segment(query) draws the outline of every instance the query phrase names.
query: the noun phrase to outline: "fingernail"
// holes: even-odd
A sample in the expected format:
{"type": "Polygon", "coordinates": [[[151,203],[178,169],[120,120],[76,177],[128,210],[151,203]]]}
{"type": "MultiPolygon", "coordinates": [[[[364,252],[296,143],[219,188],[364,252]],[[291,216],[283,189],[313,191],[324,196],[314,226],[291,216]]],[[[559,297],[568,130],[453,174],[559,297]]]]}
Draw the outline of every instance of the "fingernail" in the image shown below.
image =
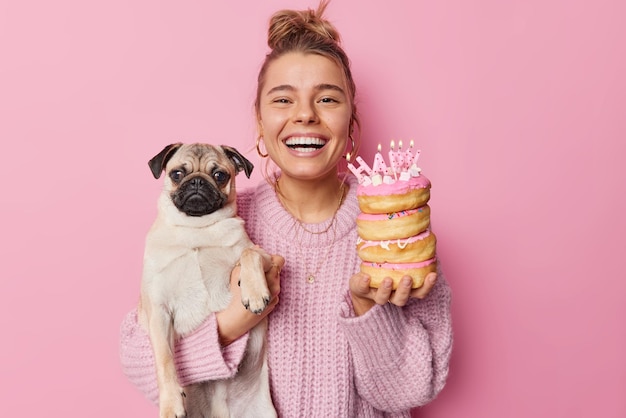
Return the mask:
{"type": "Polygon", "coordinates": [[[434,284],[435,283],[437,279],[437,275],[432,275],[434,276],[431,276],[429,280],[431,284],[434,284]]]}
{"type": "Polygon", "coordinates": [[[403,278],[402,281],[402,285],[405,287],[411,287],[412,285],[412,279],[410,278],[403,278]]]}

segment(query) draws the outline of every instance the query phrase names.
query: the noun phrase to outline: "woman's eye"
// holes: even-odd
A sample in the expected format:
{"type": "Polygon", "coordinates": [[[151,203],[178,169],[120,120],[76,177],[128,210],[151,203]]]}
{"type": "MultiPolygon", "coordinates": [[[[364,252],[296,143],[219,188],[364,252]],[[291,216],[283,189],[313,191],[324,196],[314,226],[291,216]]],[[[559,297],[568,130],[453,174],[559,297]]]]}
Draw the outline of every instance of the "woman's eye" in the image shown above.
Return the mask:
{"type": "Polygon", "coordinates": [[[213,173],[213,177],[217,184],[223,184],[228,181],[229,177],[230,176],[226,173],[221,171],[217,171],[213,173]]]}
{"type": "Polygon", "coordinates": [[[325,97],[321,99],[318,101],[321,103],[337,103],[338,101],[333,98],[327,97],[325,97]]]}
{"type": "Polygon", "coordinates": [[[288,99],[284,98],[278,98],[273,100],[274,103],[284,104],[288,104],[290,101],[288,99]]]}
{"type": "Polygon", "coordinates": [[[183,178],[185,174],[182,170],[172,170],[169,175],[173,182],[174,181],[175,183],[179,183],[183,178]]]}

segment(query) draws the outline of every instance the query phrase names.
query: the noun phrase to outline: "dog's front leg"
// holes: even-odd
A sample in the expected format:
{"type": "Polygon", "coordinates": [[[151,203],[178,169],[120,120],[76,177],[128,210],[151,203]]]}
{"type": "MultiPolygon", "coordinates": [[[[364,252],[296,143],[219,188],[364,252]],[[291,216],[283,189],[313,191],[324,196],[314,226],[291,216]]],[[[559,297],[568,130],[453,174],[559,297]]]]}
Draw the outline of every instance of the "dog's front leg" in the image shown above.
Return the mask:
{"type": "Polygon", "coordinates": [[[260,314],[270,302],[271,296],[267,283],[265,275],[265,271],[269,270],[271,266],[271,256],[259,248],[248,248],[243,251],[240,260],[241,267],[240,276],[241,298],[242,302],[247,309],[256,314],[260,314]]]}
{"type": "Polygon", "coordinates": [[[174,332],[171,315],[161,306],[156,306],[151,309],[149,320],[149,331],[155,357],[155,362],[158,386],[159,388],[159,406],[161,418],[182,418],[186,417],[183,399],[185,395],[183,390],[178,382],[174,360],[173,352],[174,340],[174,332]]]}

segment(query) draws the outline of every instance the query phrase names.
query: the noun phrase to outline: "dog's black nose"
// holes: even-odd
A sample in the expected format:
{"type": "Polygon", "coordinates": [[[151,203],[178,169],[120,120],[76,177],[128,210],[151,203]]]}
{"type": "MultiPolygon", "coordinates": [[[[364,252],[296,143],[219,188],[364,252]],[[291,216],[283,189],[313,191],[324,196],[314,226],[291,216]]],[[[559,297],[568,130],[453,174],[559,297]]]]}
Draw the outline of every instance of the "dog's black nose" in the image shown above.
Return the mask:
{"type": "Polygon", "coordinates": [[[190,180],[190,184],[194,187],[198,188],[202,186],[204,182],[200,177],[195,177],[190,180]]]}

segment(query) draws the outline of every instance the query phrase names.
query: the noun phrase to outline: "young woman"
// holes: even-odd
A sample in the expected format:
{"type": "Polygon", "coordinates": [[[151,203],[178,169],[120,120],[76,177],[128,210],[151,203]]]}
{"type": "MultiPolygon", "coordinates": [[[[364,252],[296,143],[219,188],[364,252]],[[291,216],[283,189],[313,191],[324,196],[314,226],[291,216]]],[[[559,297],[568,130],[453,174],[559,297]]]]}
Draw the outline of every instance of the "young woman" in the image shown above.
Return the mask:
{"type": "MultiPolygon", "coordinates": [[[[446,380],[452,343],[449,288],[441,273],[429,275],[421,288],[412,290],[408,280],[392,292],[390,279],[378,289],[369,288],[369,277],[359,272],[360,261],[355,251],[357,236],[355,221],[359,211],[356,195],[356,179],[340,173],[339,165],[346,152],[356,154],[359,140],[353,136],[358,120],[355,104],[355,88],[346,54],[340,46],[338,31],[321,16],[326,6],[324,1],[316,11],[280,11],[271,18],[268,43],[271,49],[259,74],[256,107],[258,127],[257,150],[262,157],[269,159],[268,180],[252,190],[240,191],[238,198],[238,209],[252,240],[272,254],[276,265],[266,276],[274,298],[261,316],[250,314],[239,302],[237,285],[238,269],[233,270],[233,301],[227,309],[209,317],[198,330],[180,340],[176,346],[176,359],[181,383],[185,385],[205,380],[229,378],[234,375],[243,356],[249,330],[269,313],[268,360],[272,398],[280,417],[409,417],[411,408],[429,403],[440,391],[446,380]]],[[[123,322],[121,332],[121,363],[128,378],[153,401],[159,401],[149,337],[137,323],[136,311],[132,311],[123,322]]]]}

